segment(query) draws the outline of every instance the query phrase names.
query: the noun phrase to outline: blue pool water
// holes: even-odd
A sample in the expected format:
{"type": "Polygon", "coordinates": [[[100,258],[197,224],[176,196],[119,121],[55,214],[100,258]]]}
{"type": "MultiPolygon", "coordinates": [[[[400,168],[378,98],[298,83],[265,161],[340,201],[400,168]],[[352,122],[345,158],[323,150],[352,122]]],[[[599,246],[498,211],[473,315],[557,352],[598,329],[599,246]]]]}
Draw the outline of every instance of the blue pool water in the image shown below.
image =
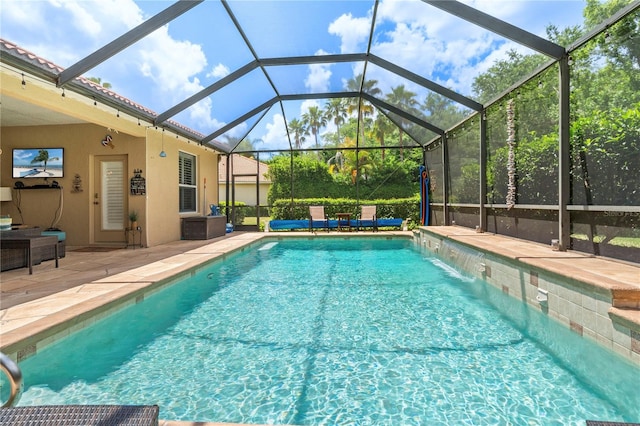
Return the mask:
{"type": "Polygon", "coordinates": [[[162,419],[272,424],[414,425],[507,425],[584,425],[585,420],[640,421],[639,369],[552,322],[542,314],[478,281],[464,276],[404,240],[360,240],[281,241],[235,255],[126,309],[49,347],[21,363],[25,379],[25,391],[19,405],[58,404],[159,404],[162,419]]]}

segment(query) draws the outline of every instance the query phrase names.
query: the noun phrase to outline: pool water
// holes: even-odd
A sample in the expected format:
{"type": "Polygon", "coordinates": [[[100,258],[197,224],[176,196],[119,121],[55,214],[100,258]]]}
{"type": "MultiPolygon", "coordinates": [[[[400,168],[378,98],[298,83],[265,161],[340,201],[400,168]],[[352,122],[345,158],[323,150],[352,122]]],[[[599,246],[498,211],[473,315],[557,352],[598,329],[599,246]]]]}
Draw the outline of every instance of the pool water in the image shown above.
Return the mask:
{"type": "Polygon", "coordinates": [[[468,278],[421,251],[408,240],[340,240],[271,241],[260,248],[233,255],[201,272],[51,346],[21,363],[26,387],[19,405],[60,404],[159,404],[162,419],[246,423],[316,425],[532,424],[583,425],[585,420],[640,421],[640,398],[637,392],[639,369],[550,321],[544,315],[474,279],[468,278]]]}

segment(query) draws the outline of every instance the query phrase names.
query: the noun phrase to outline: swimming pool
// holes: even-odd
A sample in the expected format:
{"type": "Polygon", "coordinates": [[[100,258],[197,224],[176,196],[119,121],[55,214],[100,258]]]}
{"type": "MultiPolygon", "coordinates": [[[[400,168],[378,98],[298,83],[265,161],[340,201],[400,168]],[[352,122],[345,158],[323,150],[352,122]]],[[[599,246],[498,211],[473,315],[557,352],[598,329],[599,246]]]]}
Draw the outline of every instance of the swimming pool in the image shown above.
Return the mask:
{"type": "Polygon", "coordinates": [[[236,254],[191,277],[47,348],[21,363],[26,383],[20,405],[53,404],[159,404],[163,419],[257,423],[323,424],[584,424],[585,419],[632,421],[640,420],[640,399],[636,390],[638,369],[480,281],[469,279],[404,240],[340,240],[267,242],[254,251],[236,254]]]}

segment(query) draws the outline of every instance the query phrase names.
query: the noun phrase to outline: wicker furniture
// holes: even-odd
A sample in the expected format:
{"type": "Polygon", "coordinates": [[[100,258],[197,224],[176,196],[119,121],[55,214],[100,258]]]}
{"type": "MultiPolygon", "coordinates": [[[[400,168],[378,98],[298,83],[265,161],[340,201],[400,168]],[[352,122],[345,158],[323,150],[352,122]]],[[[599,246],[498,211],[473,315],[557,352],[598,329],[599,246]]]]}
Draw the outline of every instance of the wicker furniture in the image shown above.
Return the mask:
{"type": "Polygon", "coordinates": [[[4,238],[0,240],[0,248],[3,250],[9,250],[16,249],[22,251],[23,255],[26,259],[29,270],[29,274],[33,274],[33,266],[34,250],[41,248],[52,248],[54,251],[55,266],[57,269],[59,265],[58,258],[58,238],[55,236],[31,236],[27,237],[4,239],[4,238]]]}
{"type": "Polygon", "coordinates": [[[159,407],[157,405],[149,406],[107,405],[50,405],[46,406],[32,406],[5,408],[0,409],[0,424],[4,425],[21,426],[45,425],[70,426],[158,426],[159,407]]]}
{"type": "Polygon", "coordinates": [[[224,236],[226,233],[226,216],[222,215],[218,216],[187,217],[182,219],[181,228],[182,239],[187,240],[204,240],[224,236]]]}
{"type": "MultiPolygon", "coordinates": [[[[28,267],[28,258],[24,248],[4,248],[4,244],[1,251],[0,266],[0,270],[4,271],[19,268],[28,267]]],[[[1,241],[33,237],[38,237],[43,235],[41,228],[37,227],[26,227],[21,229],[9,230],[0,232],[0,239],[1,241]]],[[[38,265],[43,261],[55,259],[55,249],[53,245],[48,244],[31,249],[32,265],[38,265]]],[[[57,237],[58,253],[59,258],[65,257],[66,249],[66,243],[64,237],[57,237]]],[[[62,233],[52,233],[57,235],[62,233]]]]}

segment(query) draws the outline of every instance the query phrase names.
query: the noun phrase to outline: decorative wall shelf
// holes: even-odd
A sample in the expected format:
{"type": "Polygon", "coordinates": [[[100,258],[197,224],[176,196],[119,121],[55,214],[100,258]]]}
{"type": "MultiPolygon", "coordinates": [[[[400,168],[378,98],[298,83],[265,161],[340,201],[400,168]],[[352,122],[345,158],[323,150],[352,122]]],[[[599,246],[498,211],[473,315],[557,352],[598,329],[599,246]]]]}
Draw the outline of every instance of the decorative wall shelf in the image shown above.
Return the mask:
{"type": "Polygon", "coordinates": [[[43,189],[50,189],[59,190],[64,189],[60,186],[53,186],[35,185],[33,186],[16,187],[12,188],[19,191],[24,190],[43,189]]]}

